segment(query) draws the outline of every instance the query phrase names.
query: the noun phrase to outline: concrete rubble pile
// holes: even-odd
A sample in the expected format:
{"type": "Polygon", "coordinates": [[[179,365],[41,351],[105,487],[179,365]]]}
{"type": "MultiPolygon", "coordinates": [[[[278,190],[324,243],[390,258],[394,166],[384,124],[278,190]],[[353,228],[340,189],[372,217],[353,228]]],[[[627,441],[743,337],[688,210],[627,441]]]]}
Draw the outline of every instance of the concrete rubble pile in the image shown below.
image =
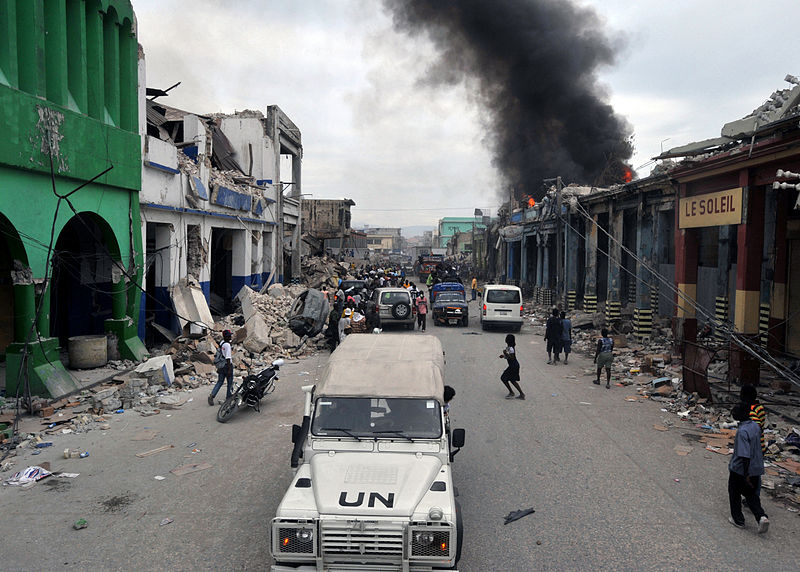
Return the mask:
{"type": "Polygon", "coordinates": [[[301,263],[302,277],[303,282],[311,288],[319,289],[334,288],[338,287],[338,280],[341,279],[353,278],[348,275],[349,269],[348,267],[327,256],[304,258],[301,263]]]}

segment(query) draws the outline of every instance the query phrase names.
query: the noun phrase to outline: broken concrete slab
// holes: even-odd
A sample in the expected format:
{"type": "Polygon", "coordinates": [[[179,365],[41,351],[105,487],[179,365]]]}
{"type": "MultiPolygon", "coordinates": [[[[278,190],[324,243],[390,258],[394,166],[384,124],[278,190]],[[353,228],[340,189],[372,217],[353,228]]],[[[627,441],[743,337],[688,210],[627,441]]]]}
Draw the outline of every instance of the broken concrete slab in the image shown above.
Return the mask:
{"type": "Polygon", "coordinates": [[[171,356],[166,355],[152,358],[141,364],[134,370],[137,373],[142,374],[150,380],[151,385],[171,385],[174,380],[174,375],[173,362],[171,356]]]}
{"type": "Polygon", "coordinates": [[[172,301],[182,329],[191,321],[203,325],[205,328],[210,330],[214,322],[213,318],[202,290],[196,286],[182,283],[171,288],[172,301]]]}

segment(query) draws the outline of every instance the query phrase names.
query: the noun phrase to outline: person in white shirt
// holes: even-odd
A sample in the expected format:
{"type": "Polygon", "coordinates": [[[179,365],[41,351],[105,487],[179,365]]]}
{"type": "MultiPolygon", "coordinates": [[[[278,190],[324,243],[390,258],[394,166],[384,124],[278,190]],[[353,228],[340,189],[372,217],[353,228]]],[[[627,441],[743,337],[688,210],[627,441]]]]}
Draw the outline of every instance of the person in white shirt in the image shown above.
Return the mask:
{"type": "Polygon", "coordinates": [[[223,342],[220,347],[225,360],[225,364],[222,368],[218,369],[218,380],[211,393],[208,397],[208,402],[210,406],[214,406],[214,400],[223,383],[227,378],[227,384],[226,399],[231,397],[233,386],[233,374],[232,351],[231,341],[232,339],[232,332],[227,329],[223,331],[223,342]]]}

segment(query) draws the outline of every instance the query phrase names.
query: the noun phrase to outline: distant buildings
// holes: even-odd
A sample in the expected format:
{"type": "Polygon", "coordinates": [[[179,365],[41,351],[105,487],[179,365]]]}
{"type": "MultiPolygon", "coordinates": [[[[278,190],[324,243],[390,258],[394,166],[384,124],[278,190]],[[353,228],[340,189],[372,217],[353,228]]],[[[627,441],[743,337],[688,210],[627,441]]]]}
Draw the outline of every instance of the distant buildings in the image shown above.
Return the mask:
{"type": "Polygon", "coordinates": [[[366,243],[368,248],[372,251],[381,254],[399,253],[403,249],[404,245],[401,228],[381,227],[368,227],[360,230],[366,235],[366,243]]]}

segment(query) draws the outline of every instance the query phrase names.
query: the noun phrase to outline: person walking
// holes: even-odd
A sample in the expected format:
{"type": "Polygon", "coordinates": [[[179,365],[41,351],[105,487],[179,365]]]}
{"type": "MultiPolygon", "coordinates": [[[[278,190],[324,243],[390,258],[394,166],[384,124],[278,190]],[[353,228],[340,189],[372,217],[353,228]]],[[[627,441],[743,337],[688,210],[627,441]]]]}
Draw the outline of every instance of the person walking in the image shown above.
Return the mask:
{"type": "Polygon", "coordinates": [[[558,309],[554,308],[551,315],[546,322],[546,329],[544,338],[546,342],[546,349],[548,356],[548,364],[559,362],[559,355],[561,340],[561,323],[558,309]]]}
{"type": "Polygon", "coordinates": [[[742,510],[741,496],[745,497],[747,504],[756,520],[758,533],[766,533],[769,527],[769,520],[756,493],[760,485],[760,479],[764,472],[763,456],[760,443],[760,429],[757,423],[750,418],[750,406],[740,402],[732,410],[732,416],[739,424],[735,437],[733,454],[729,466],[729,476],[728,485],[730,512],[729,523],[738,528],[745,528],[745,520],[742,510]]]}
{"type": "Polygon", "coordinates": [[[525,400],[525,395],[518,382],[520,381],[520,366],[517,358],[515,346],[515,336],[509,333],[505,338],[506,347],[503,351],[499,358],[507,360],[507,367],[503,372],[501,376],[501,381],[509,391],[505,399],[511,399],[516,398],[521,400],[525,400]],[[519,395],[515,396],[510,384],[512,384],[518,391],[519,395]]]}
{"type": "Polygon", "coordinates": [[[568,365],[568,359],[571,349],[572,335],[571,337],[572,329],[571,320],[567,318],[565,312],[561,310],[560,315],[562,331],[561,338],[561,348],[564,354],[564,365],[568,365]]]}
{"type": "Polygon", "coordinates": [[[472,300],[474,301],[476,300],[477,292],[477,278],[473,276],[471,283],[471,288],[472,300]]]}
{"type": "Polygon", "coordinates": [[[227,384],[226,399],[230,397],[232,393],[233,379],[232,346],[231,347],[232,332],[227,329],[223,331],[223,341],[220,347],[221,353],[225,361],[221,368],[218,368],[218,379],[211,393],[208,397],[208,405],[214,406],[214,400],[224,381],[227,379],[227,384]]]}
{"type": "Polygon", "coordinates": [[[600,331],[602,336],[597,342],[595,355],[593,360],[597,365],[596,374],[597,376],[593,383],[599,386],[602,368],[606,369],[607,378],[606,389],[610,388],[611,370],[611,365],[613,361],[613,353],[614,343],[613,339],[609,337],[608,329],[604,328],[600,331]]]}
{"type": "Polygon", "coordinates": [[[418,325],[421,331],[426,331],[426,321],[428,309],[427,301],[425,297],[424,292],[420,292],[419,296],[416,299],[416,305],[418,325]]]}

